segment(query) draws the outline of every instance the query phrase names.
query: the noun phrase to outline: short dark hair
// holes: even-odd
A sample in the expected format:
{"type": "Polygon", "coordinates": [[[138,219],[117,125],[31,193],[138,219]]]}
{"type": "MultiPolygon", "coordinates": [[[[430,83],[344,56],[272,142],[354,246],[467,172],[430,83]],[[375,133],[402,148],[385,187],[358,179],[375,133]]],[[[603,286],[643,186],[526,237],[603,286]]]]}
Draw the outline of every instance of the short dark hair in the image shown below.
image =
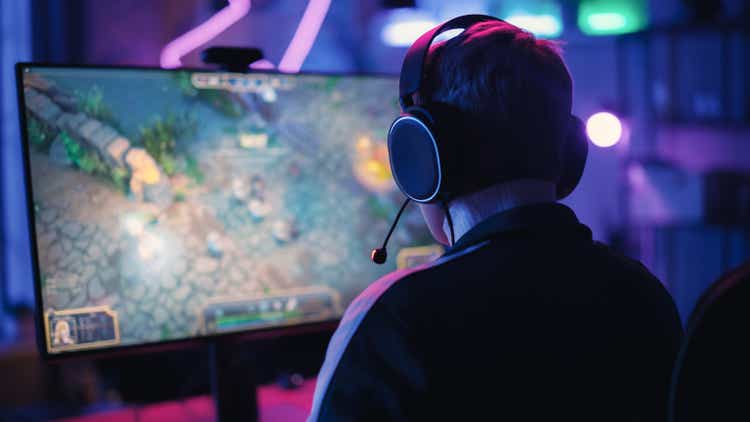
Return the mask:
{"type": "Polygon", "coordinates": [[[499,165],[518,166],[518,177],[532,177],[557,181],[561,171],[561,149],[569,129],[572,100],[572,79],[562,59],[560,46],[557,42],[537,39],[533,34],[501,20],[476,23],[447,41],[435,43],[431,48],[425,68],[425,83],[420,98],[449,104],[460,109],[465,116],[480,124],[487,136],[486,143],[497,139],[502,145],[482,144],[489,155],[494,151],[504,154],[511,163],[495,162],[499,165]]]}

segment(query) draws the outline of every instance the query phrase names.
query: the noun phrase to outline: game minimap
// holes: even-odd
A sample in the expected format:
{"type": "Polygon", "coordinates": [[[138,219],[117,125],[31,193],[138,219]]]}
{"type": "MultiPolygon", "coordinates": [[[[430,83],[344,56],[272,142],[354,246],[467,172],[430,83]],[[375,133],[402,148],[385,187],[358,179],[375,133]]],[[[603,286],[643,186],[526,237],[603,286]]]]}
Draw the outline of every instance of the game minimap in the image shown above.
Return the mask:
{"type": "Polygon", "coordinates": [[[349,302],[370,283],[394,268],[420,264],[439,255],[415,207],[410,207],[396,232],[390,249],[394,259],[382,267],[371,263],[368,252],[380,244],[403,199],[390,176],[385,139],[390,122],[398,113],[396,78],[364,76],[245,74],[147,69],[42,67],[22,67],[22,92],[38,270],[38,280],[48,353],[159,342],[240,330],[284,326],[339,318],[349,302]]]}

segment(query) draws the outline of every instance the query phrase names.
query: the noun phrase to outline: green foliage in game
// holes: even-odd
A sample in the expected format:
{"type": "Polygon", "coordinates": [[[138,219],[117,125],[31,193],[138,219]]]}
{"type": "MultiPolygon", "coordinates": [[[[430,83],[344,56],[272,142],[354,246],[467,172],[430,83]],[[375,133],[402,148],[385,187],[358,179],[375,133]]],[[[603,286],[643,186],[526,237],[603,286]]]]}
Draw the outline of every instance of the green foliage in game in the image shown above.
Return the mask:
{"type": "Polygon", "coordinates": [[[29,142],[38,151],[44,152],[48,151],[51,144],[57,132],[53,128],[45,124],[28,113],[26,116],[27,122],[27,130],[29,142]]]}
{"type": "Polygon", "coordinates": [[[96,153],[87,149],[78,142],[64,131],[60,132],[59,136],[63,143],[66,152],[73,165],[88,174],[108,174],[108,169],[104,162],[100,159],[96,153]]]}
{"type": "Polygon", "coordinates": [[[108,124],[116,129],[120,130],[119,122],[116,119],[111,109],[104,102],[104,97],[102,91],[97,85],[92,85],[87,91],[81,92],[76,90],[75,95],[79,110],[91,117],[108,124]]]}
{"type": "Polygon", "coordinates": [[[130,174],[126,169],[119,167],[110,167],[102,160],[96,152],[86,147],[67,133],[63,131],[58,135],[63,144],[67,156],[70,160],[73,166],[88,174],[103,176],[111,181],[118,190],[126,194],[129,190],[128,183],[130,174]]]}
{"type": "Polygon", "coordinates": [[[129,174],[127,170],[123,168],[113,168],[108,172],[113,182],[118,189],[119,190],[127,194],[129,190],[128,184],[129,178],[129,174]]]}
{"type": "Polygon", "coordinates": [[[182,114],[168,113],[166,117],[156,116],[151,125],[140,128],[139,141],[147,151],[156,161],[160,165],[167,175],[174,175],[178,169],[177,163],[178,141],[192,137],[197,132],[197,121],[194,116],[186,112],[182,114]]]}
{"type": "Polygon", "coordinates": [[[205,177],[199,166],[198,162],[192,156],[187,156],[185,160],[185,174],[192,179],[195,183],[199,184],[203,183],[205,177]]]}

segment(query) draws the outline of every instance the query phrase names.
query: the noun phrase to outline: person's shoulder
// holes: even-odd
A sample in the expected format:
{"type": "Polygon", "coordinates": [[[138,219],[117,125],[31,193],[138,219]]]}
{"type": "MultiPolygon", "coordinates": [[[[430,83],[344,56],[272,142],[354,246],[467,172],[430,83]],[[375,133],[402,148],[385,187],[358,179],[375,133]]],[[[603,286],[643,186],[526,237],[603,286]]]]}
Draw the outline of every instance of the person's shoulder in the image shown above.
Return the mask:
{"type": "Polygon", "coordinates": [[[600,242],[594,242],[595,254],[594,261],[597,266],[610,277],[621,281],[620,286],[648,293],[652,296],[657,296],[661,298],[668,298],[671,303],[671,296],[665,286],[644,264],[621,253],[600,242]]]}
{"type": "Polygon", "coordinates": [[[599,242],[595,242],[594,246],[597,251],[596,259],[600,267],[610,275],[620,281],[618,285],[632,294],[628,297],[636,297],[645,304],[651,304],[651,308],[656,312],[662,312],[669,315],[668,319],[672,321],[676,326],[682,326],[679,322],[679,314],[675,304],[665,284],[661,281],[644,265],[639,261],[628,257],[599,242]]]}
{"type": "MultiPolygon", "coordinates": [[[[339,387],[329,387],[338,385],[352,375],[350,368],[355,354],[360,350],[367,350],[372,353],[384,351],[373,340],[384,327],[388,327],[388,313],[383,311],[383,306],[376,306],[393,286],[401,282],[421,268],[399,270],[389,273],[372,283],[353,300],[345,311],[337,328],[329,342],[324,363],[319,372],[310,420],[315,420],[320,412],[329,407],[323,403],[331,400],[331,393],[339,387]],[[375,344],[374,348],[369,346],[375,344]]],[[[389,337],[394,337],[392,332],[389,337]]]]}
{"type": "Polygon", "coordinates": [[[595,252],[598,258],[597,263],[617,270],[621,274],[631,277],[635,276],[653,281],[660,282],[651,272],[648,268],[639,261],[628,257],[614,250],[610,247],[598,241],[593,242],[595,252]]]}
{"type": "Polygon", "coordinates": [[[430,263],[411,269],[392,273],[378,280],[361,294],[359,299],[370,301],[373,295],[377,295],[377,299],[373,301],[369,311],[374,314],[388,314],[390,318],[394,318],[405,321],[420,319],[419,315],[440,304],[451,302],[453,295],[459,294],[458,290],[464,290],[456,280],[466,280],[476,276],[483,266],[476,260],[484,260],[479,252],[487,244],[483,243],[460,251],[449,253],[430,263]]]}
{"type": "Polygon", "coordinates": [[[479,248],[473,247],[459,253],[445,255],[430,263],[407,269],[400,269],[385,275],[371,284],[351,302],[344,315],[343,320],[354,318],[373,312],[375,307],[381,310],[389,307],[393,312],[398,305],[412,297],[417,292],[421,292],[425,283],[435,284],[441,279],[444,272],[448,271],[448,268],[455,264],[460,264],[461,259],[479,248]]]}
{"type": "Polygon", "coordinates": [[[344,321],[364,316],[373,308],[375,304],[382,301],[389,291],[392,291],[397,284],[401,284],[414,277],[424,270],[423,266],[411,269],[402,269],[389,273],[372,283],[354,299],[348,307],[342,319],[344,321]]]}

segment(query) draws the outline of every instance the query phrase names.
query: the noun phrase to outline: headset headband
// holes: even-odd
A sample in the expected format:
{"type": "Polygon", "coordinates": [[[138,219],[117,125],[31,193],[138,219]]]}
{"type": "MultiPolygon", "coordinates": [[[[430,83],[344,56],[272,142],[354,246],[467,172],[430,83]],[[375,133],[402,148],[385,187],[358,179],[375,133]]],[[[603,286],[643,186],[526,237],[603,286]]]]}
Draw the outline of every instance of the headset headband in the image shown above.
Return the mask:
{"type": "Polygon", "coordinates": [[[421,86],[423,74],[423,69],[430,46],[435,38],[444,31],[460,28],[467,28],[476,23],[488,21],[503,21],[492,16],[477,14],[459,16],[437,26],[424,34],[417,39],[408,50],[404,59],[400,75],[399,92],[399,99],[403,109],[414,104],[410,96],[417,92],[421,86]]]}

